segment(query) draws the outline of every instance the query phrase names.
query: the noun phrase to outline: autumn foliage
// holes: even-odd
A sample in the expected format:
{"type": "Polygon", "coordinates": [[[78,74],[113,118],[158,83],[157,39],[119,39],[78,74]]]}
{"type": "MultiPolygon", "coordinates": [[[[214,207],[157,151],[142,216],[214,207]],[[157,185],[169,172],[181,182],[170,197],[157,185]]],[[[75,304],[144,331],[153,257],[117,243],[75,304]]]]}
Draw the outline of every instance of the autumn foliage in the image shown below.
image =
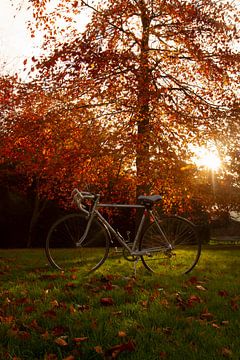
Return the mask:
{"type": "MultiPolygon", "coordinates": [[[[59,1],[52,8],[48,0],[40,1],[32,0],[31,5],[35,22],[29,27],[33,37],[38,30],[44,31],[43,55],[38,59],[33,58],[24,62],[26,68],[30,68],[32,77],[27,84],[10,79],[2,79],[1,106],[4,112],[1,152],[1,160],[13,162],[17,171],[26,175],[28,185],[33,183],[39,196],[59,200],[64,204],[75,186],[94,191],[99,191],[108,199],[114,201],[134,201],[137,193],[162,193],[170,208],[191,206],[190,198],[195,197],[206,206],[216,202],[216,192],[209,195],[209,187],[205,187],[197,180],[199,173],[193,166],[189,166],[191,159],[189,144],[206,145],[210,139],[215,142],[222,157],[233,156],[235,166],[226,164],[217,187],[221,193],[222,186],[234,187],[238,174],[237,132],[239,122],[237,94],[239,55],[236,49],[237,33],[237,9],[227,5],[209,0],[188,2],[184,0],[144,0],[136,1],[110,0],[103,2],[77,1],[59,1]],[[81,25],[81,16],[87,13],[90,21],[85,27],[81,25]],[[228,182],[225,183],[224,172],[228,171],[228,182]]],[[[218,199],[226,207],[232,199],[218,199]]]]}

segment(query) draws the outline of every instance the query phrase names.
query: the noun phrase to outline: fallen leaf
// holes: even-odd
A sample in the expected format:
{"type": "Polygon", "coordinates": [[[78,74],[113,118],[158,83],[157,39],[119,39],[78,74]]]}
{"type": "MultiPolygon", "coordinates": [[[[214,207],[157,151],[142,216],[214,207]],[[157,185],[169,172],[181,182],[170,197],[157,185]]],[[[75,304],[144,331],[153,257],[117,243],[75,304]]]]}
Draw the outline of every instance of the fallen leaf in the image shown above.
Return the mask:
{"type": "Polygon", "coordinates": [[[114,302],[112,298],[110,297],[106,298],[102,298],[100,299],[100,303],[104,306],[110,306],[114,304],[114,302]]]}
{"type": "Polygon", "coordinates": [[[31,302],[29,298],[25,297],[24,298],[20,298],[15,300],[14,303],[17,305],[25,304],[29,304],[31,302]]]}
{"type": "Polygon", "coordinates": [[[141,307],[147,308],[148,306],[148,301],[146,300],[142,300],[144,301],[140,301],[140,304],[143,306],[141,307]]]}
{"type": "Polygon", "coordinates": [[[196,289],[200,290],[201,291],[206,291],[207,289],[201,285],[196,285],[196,289]]]}
{"type": "Polygon", "coordinates": [[[221,325],[226,325],[224,326],[229,325],[229,321],[227,320],[223,320],[221,323],[221,325]]]}
{"type": "Polygon", "coordinates": [[[124,331],[119,331],[118,333],[118,337],[126,337],[126,332],[124,331]]]}
{"type": "Polygon", "coordinates": [[[71,314],[73,314],[77,312],[77,311],[72,303],[69,307],[69,310],[71,314]]]}
{"type": "Polygon", "coordinates": [[[205,281],[202,281],[198,280],[196,276],[193,276],[189,278],[185,283],[185,284],[190,285],[188,284],[192,285],[196,285],[205,284],[205,281]]]}
{"type": "Polygon", "coordinates": [[[166,327],[162,329],[163,333],[167,335],[171,335],[173,331],[173,329],[169,327],[166,327]]]}
{"type": "Polygon", "coordinates": [[[218,329],[220,329],[220,326],[218,324],[214,323],[212,323],[212,327],[218,329]]]}
{"type": "Polygon", "coordinates": [[[46,331],[42,334],[41,333],[41,337],[45,340],[48,340],[50,337],[49,333],[50,332],[46,331]]]}
{"type": "Polygon", "coordinates": [[[193,276],[189,278],[186,282],[192,284],[198,284],[198,280],[196,276],[193,276]]]}
{"type": "Polygon", "coordinates": [[[58,337],[64,335],[64,332],[65,334],[68,330],[67,328],[60,325],[59,326],[55,326],[52,330],[52,335],[58,337]]]}
{"type": "Polygon", "coordinates": [[[74,340],[73,341],[78,344],[82,342],[84,342],[88,340],[88,337],[76,337],[72,339],[74,340]]]}
{"type": "Polygon", "coordinates": [[[194,304],[192,303],[202,303],[202,299],[198,296],[193,294],[194,295],[191,295],[188,299],[188,305],[191,306],[194,304]]]}
{"type": "Polygon", "coordinates": [[[14,322],[15,318],[13,316],[9,316],[3,317],[5,316],[0,316],[0,323],[10,324],[10,323],[14,322]]]}
{"type": "Polygon", "coordinates": [[[53,300],[49,303],[54,307],[59,307],[59,302],[57,300],[53,300]]]}
{"type": "Polygon", "coordinates": [[[135,346],[136,347],[134,342],[130,340],[129,342],[122,344],[116,345],[112,347],[108,350],[105,353],[106,356],[111,356],[112,359],[116,359],[119,354],[125,351],[131,352],[135,350],[135,346]]]}
{"type": "Polygon", "coordinates": [[[116,316],[121,316],[123,314],[122,311],[116,311],[111,313],[113,314],[111,315],[116,316]]]}
{"type": "Polygon", "coordinates": [[[63,337],[59,337],[55,339],[54,342],[58,345],[63,347],[68,345],[68,344],[64,338],[63,337]]]}
{"type": "Polygon", "coordinates": [[[76,288],[77,286],[77,284],[72,282],[67,282],[69,283],[65,284],[65,287],[68,288],[76,288]]]}
{"type": "Polygon", "coordinates": [[[102,354],[103,352],[103,350],[101,346],[95,346],[94,349],[97,353],[102,354]]]}
{"type": "Polygon", "coordinates": [[[58,360],[58,356],[55,354],[47,354],[44,356],[44,360],[58,360]]]}
{"type": "Polygon", "coordinates": [[[229,295],[227,291],[225,290],[220,290],[219,292],[218,290],[218,295],[222,297],[227,297],[229,295]]]}
{"type": "Polygon", "coordinates": [[[167,353],[163,351],[162,350],[159,354],[160,359],[165,359],[167,357],[167,353]]]}
{"type": "Polygon", "coordinates": [[[234,297],[231,301],[231,307],[233,311],[237,311],[239,308],[239,306],[236,299],[234,297]]]}
{"type": "Polygon", "coordinates": [[[48,310],[43,313],[44,315],[44,317],[55,318],[57,314],[56,313],[54,310],[48,310]]]}
{"type": "Polygon", "coordinates": [[[212,320],[214,317],[214,315],[207,310],[205,310],[201,313],[200,318],[203,320],[212,320]]]}
{"type": "Polygon", "coordinates": [[[70,355],[64,358],[62,359],[65,360],[75,360],[75,357],[72,355],[70,355]]]}
{"type": "Polygon", "coordinates": [[[29,314],[37,310],[36,309],[34,306],[27,306],[24,308],[24,312],[27,314],[29,314]]]}
{"type": "Polygon", "coordinates": [[[221,354],[225,357],[229,358],[232,357],[232,351],[228,348],[222,348],[221,350],[221,354]]]}
{"type": "Polygon", "coordinates": [[[29,323],[27,327],[30,329],[33,329],[39,332],[42,332],[43,330],[39,324],[38,324],[36,319],[33,319],[30,324],[29,323]]]}
{"type": "Polygon", "coordinates": [[[19,339],[24,340],[29,340],[30,336],[31,337],[30,333],[29,333],[25,331],[18,331],[17,334],[16,334],[19,339]]]}

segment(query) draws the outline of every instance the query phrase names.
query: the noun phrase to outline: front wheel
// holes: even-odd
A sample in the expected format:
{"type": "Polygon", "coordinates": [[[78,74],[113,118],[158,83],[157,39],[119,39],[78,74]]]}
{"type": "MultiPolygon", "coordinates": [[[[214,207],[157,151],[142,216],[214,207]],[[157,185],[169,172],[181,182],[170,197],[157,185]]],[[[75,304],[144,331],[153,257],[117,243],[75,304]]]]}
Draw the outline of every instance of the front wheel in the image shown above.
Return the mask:
{"type": "Polygon", "coordinates": [[[83,242],[79,241],[83,235],[87,225],[87,220],[83,214],[79,214],[70,214],[63,217],[54,223],[50,229],[47,237],[45,250],[47,258],[52,266],[60,270],[66,270],[81,266],[85,272],[89,272],[95,270],[100,266],[101,266],[108,256],[109,248],[109,235],[104,225],[100,221],[94,220],[87,236],[83,242]]]}
{"type": "Polygon", "coordinates": [[[172,271],[185,274],[190,272],[194,268],[198,261],[201,253],[201,243],[200,241],[194,225],[186,219],[176,216],[170,216],[172,217],[167,217],[152,223],[148,226],[143,235],[139,245],[139,250],[146,251],[146,255],[142,256],[141,258],[144,265],[147,269],[153,272],[168,271],[172,271]]]}

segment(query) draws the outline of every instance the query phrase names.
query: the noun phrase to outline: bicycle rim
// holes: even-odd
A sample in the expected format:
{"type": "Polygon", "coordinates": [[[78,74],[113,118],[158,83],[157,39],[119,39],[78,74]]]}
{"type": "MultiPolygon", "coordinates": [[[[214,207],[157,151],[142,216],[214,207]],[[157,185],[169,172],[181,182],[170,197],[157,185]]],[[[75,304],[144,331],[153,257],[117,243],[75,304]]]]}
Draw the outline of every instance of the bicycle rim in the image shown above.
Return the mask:
{"type": "Polygon", "coordinates": [[[49,261],[52,266],[60,270],[69,270],[75,268],[81,267],[84,272],[88,272],[96,270],[100,266],[101,266],[108,256],[109,246],[109,237],[104,225],[98,221],[94,220],[92,224],[88,235],[84,241],[79,246],[78,243],[83,235],[86,228],[87,221],[83,214],[71,214],[65,216],[54,223],[48,234],[46,244],[46,254],[49,261]]]}
{"type": "Polygon", "coordinates": [[[140,250],[150,249],[148,254],[141,257],[144,266],[149,270],[153,272],[166,272],[170,271],[179,274],[185,274],[190,272],[194,268],[198,261],[201,253],[201,245],[194,225],[189,221],[180,217],[174,216],[161,219],[159,223],[161,231],[156,223],[150,224],[143,235],[139,245],[140,250]]]}

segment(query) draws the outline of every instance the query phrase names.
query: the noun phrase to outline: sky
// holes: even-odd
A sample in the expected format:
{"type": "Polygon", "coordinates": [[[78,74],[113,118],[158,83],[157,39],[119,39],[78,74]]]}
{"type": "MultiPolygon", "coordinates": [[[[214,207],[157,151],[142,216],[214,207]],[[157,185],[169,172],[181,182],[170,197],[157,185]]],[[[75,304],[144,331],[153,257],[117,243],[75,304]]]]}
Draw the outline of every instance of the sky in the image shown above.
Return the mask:
{"type": "MultiPolygon", "coordinates": [[[[27,0],[0,0],[0,74],[9,73],[13,74],[24,69],[23,61],[28,57],[40,55],[41,51],[39,46],[40,38],[32,39],[29,31],[27,28],[27,21],[31,21],[31,10],[27,11],[27,0]],[[16,11],[16,7],[20,4],[22,4],[20,11],[16,11]],[[10,4],[14,3],[15,7],[10,4]]],[[[89,15],[86,13],[81,19],[80,29],[83,28],[88,21],[89,15]]]]}
{"type": "MultiPolygon", "coordinates": [[[[30,34],[27,29],[26,21],[30,18],[30,13],[27,13],[26,8],[20,11],[16,11],[11,4],[11,0],[0,0],[0,72],[4,73],[8,72],[13,73],[23,68],[23,62],[25,58],[29,56],[36,55],[40,52],[37,48],[30,36],[30,34]]],[[[17,4],[21,1],[17,0],[13,0],[17,4]]]]}

